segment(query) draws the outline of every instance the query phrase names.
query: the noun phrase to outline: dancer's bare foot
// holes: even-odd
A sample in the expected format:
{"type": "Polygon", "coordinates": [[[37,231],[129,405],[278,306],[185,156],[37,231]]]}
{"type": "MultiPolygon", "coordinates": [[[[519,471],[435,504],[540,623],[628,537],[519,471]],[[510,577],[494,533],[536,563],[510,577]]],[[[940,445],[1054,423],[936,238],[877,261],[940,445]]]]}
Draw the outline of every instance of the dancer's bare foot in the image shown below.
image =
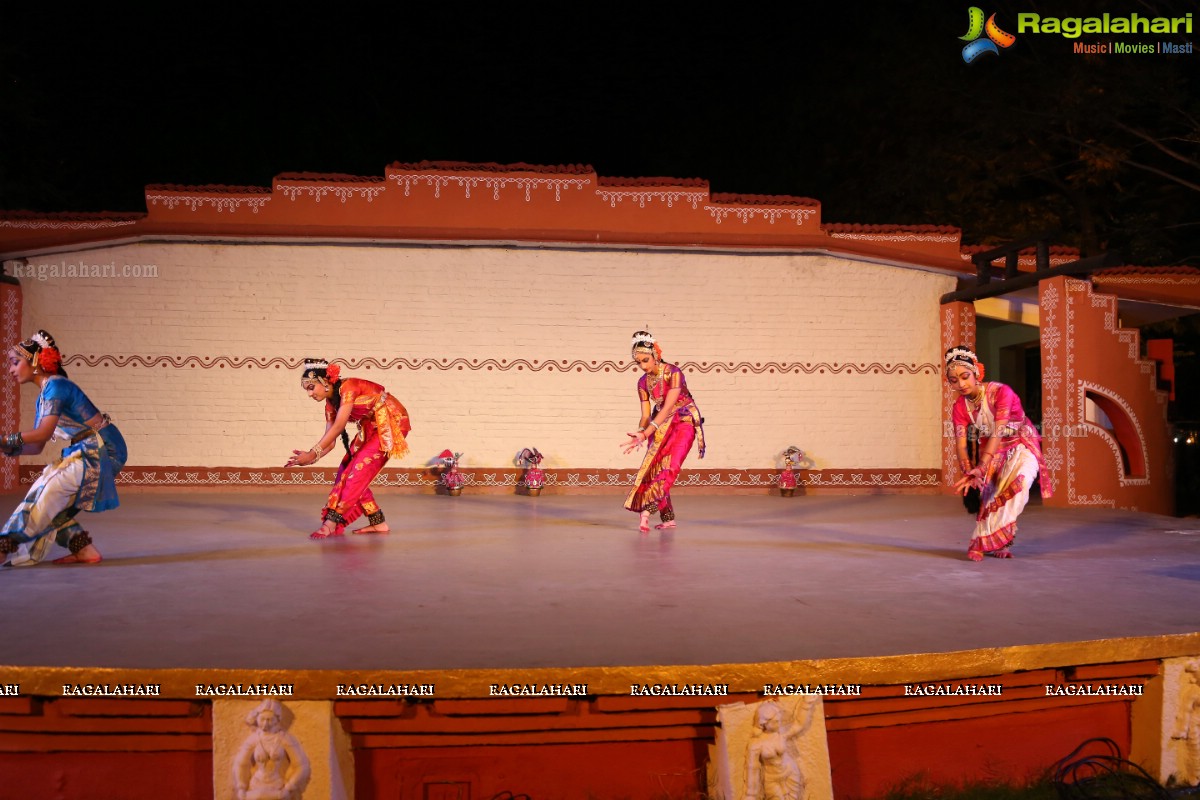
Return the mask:
{"type": "Polygon", "coordinates": [[[343,535],[343,531],[332,521],[326,520],[319,529],[310,534],[310,539],[323,539],[343,535]]]}
{"type": "Polygon", "coordinates": [[[93,544],[89,544],[77,552],[54,560],[53,564],[97,564],[102,561],[102,557],[100,553],[93,544]]]}
{"type": "Polygon", "coordinates": [[[377,525],[370,525],[350,532],[353,534],[385,534],[390,532],[390,526],[385,522],[377,525]]]}
{"type": "Polygon", "coordinates": [[[676,528],[676,523],[673,519],[665,522],[655,525],[655,530],[668,530],[676,528]]]}
{"type": "Polygon", "coordinates": [[[639,531],[642,533],[647,533],[650,529],[649,525],[650,515],[650,511],[642,511],[640,514],[640,518],[639,531]]]}
{"type": "MultiPolygon", "coordinates": [[[[45,551],[49,547],[41,547],[42,552],[38,554],[27,544],[23,543],[13,552],[7,556],[7,561],[3,562],[3,566],[8,567],[36,566],[44,556],[45,551]]],[[[44,541],[49,541],[49,537],[45,540],[40,540],[33,546],[36,547],[44,541]]]]}
{"type": "Polygon", "coordinates": [[[998,550],[989,552],[988,555],[995,558],[1005,559],[1009,559],[1013,557],[1011,551],[1006,547],[998,550]]]}
{"type": "Polygon", "coordinates": [[[969,550],[967,554],[970,560],[976,562],[981,562],[983,559],[983,552],[976,550],[969,550]]]}

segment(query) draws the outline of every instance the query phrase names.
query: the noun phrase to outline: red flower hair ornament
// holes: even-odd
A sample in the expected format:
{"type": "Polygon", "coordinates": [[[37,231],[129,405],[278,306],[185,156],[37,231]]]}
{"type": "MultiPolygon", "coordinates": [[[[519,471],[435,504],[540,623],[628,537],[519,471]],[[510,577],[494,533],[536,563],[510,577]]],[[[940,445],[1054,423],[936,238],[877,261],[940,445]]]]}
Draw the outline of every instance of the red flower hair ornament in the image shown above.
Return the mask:
{"type": "Polygon", "coordinates": [[[41,370],[49,374],[58,374],[62,359],[58,350],[54,348],[42,348],[36,355],[38,365],[41,370]]]}

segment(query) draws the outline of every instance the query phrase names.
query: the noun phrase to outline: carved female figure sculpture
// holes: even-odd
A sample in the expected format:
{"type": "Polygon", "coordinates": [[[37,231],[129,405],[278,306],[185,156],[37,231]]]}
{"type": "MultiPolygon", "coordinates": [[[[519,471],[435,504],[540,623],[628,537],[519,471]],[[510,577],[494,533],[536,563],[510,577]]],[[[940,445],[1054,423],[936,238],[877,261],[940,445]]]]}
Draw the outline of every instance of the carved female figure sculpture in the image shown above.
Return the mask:
{"type": "Polygon", "coordinates": [[[755,718],[756,731],[748,746],[744,800],[803,800],[805,785],[804,776],[799,763],[799,753],[796,741],[807,731],[813,720],[812,706],[816,702],[814,697],[806,702],[806,720],[802,723],[787,724],[781,708],[773,702],[764,702],[759,708],[755,718]]]}
{"type": "Polygon", "coordinates": [[[1190,786],[1200,783],[1200,662],[1191,662],[1186,666],[1181,688],[1182,701],[1178,712],[1178,725],[1172,738],[1184,742],[1183,755],[1175,776],[1180,783],[1190,786]]]}
{"type": "Polygon", "coordinates": [[[308,760],[297,740],[282,728],[283,705],[272,699],[264,699],[246,718],[246,724],[255,729],[245,740],[234,758],[233,775],[238,800],[300,800],[311,772],[308,760]]]}

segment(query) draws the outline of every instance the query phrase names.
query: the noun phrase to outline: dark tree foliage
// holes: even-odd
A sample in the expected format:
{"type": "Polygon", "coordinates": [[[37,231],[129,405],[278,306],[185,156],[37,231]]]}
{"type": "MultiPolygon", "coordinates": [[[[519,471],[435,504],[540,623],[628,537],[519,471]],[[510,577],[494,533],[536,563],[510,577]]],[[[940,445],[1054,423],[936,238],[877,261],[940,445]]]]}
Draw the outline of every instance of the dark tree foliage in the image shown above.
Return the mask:
{"type": "MultiPolygon", "coordinates": [[[[878,126],[851,129],[835,149],[857,155],[874,169],[853,170],[831,150],[824,162],[844,176],[839,188],[823,194],[826,206],[840,207],[839,219],[858,221],[938,222],[959,225],[968,242],[997,243],[1044,230],[1059,230],[1086,255],[1115,248],[1132,264],[1153,265],[1200,262],[1200,102],[1197,97],[1197,55],[1077,55],[1064,37],[1025,35],[1008,51],[982,57],[969,65],[954,64],[941,47],[930,56],[889,63],[886,92],[905,97],[908,102],[885,107],[877,91],[866,95],[864,102],[880,109],[878,126]]],[[[997,22],[1016,30],[1016,12],[1033,10],[1052,15],[1096,15],[1095,3],[998,4],[997,22]]],[[[1130,3],[1143,16],[1183,15],[1185,3],[1130,3]]],[[[1084,36],[1081,40],[1147,39],[1146,37],[1084,36]]],[[[835,174],[822,176],[833,187],[835,174]]],[[[1159,37],[1188,42],[1191,37],[1159,37]]]]}

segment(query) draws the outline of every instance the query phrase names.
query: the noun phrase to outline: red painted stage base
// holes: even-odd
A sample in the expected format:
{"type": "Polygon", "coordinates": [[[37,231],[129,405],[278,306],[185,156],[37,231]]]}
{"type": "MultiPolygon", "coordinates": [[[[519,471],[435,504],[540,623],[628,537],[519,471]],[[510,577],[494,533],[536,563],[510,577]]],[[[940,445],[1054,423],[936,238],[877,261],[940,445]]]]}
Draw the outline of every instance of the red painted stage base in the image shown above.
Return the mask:
{"type": "MultiPolygon", "coordinates": [[[[705,790],[709,746],[716,736],[715,702],[757,701],[755,693],[725,697],[622,697],[341,701],[333,706],[353,745],[356,797],[483,800],[508,792],[541,800],[557,798],[695,798],[705,790]]],[[[985,781],[1019,784],[1038,776],[1089,738],[1108,737],[1129,754],[1133,740],[1132,712],[1137,696],[1051,696],[1046,686],[1143,686],[1161,673],[1158,660],[1035,671],[912,686],[1000,685],[1002,694],[983,696],[913,691],[904,685],[862,686],[860,695],[825,697],[827,732],[835,798],[875,798],[916,776],[940,786],[985,781]]],[[[211,712],[204,700],[101,700],[17,697],[0,699],[0,800],[37,798],[151,800],[212,797],[211,712]]]]}

